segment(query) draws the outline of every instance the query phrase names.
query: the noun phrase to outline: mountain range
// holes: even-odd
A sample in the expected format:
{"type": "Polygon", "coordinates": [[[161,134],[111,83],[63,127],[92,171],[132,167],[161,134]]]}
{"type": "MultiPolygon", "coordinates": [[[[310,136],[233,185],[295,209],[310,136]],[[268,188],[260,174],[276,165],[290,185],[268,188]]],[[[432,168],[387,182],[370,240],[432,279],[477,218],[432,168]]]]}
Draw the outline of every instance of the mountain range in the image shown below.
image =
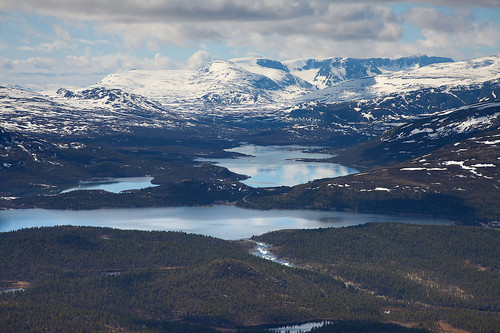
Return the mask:
{"type": "MultiPolygon", "coordinates": [[[[420,204],[425,213],[456,217],[455,212],[444,211],[442,207],[462,207],[466,218],[489,221],[498,217],[498,211],[483,207],[486,202],[498,207],[498,131],[500,112],[500,55],[455,62],[448,58],[423,56],[397,59],[363,59],[345,58],[288,60],[284,61],[255,57],[213,61],[196,70],[130,71],[110,74],[94,85],[73,91],[63,88],[53,93],[40,93],[7,86],[0,86],[0,180],[9,187],[0,192],[5,197],[16,197],[78,180],[110,176],[120,177],[151,174],[175,184],[174,174],[195,173],[180,180],[192,179],[178,188],[178,192],[199,187],[208,192],[218,187],[223,193],[216,200],[241,200],[233,194],[244,188],[245,201],[242,205],[264,208],[310,208],[376,211],[398,207],[412,214],[420,204]],[[301,185],[296,188],[258,191],[236,184],[239,176],[232,175],[218,179],[206,175],[221,173],[213,168],[199,169],[194,159],[198,157],[231,155],[223,149],[236,146],[240,141],[258,144],[303,144],[324,146],[336,155],[335,161],[369,172],[343,178],[342,183],[329,181],[301,185]],[[405,197],[409,205],[394,205],[405,197]],[[438,209],[428,202],[442,203],[438,209]]],[[[171,190],[161,186],[155,189],[155,200],[146,191],[138,196],[137,202],[165,202],[158,193],[171,190]]],[[[17,207],[13,200],[0,205],[17,207]]],[[[41,202],[40,197],[25,201],[30,202],[41,202]]]]}
{"type": "Polygon", "coordinates": [[[458,107],[497,97],[500,77],[500,56],[454,62],[450,58],[431,57],[418,57],[394,59],[365,59],[343,58],[279,61],[256,57],[235,59],[227,61],[216,60],[194,71],[172,70],[155,71],[133,70],[127,72],[110,74],[93,86],[74,91],[62,88],[53,94],[44,94],[0,86],[0,118],[5,129],[30,133],[44,133],[62,136],[89,135],[129,131],[133,128],[154,128],[185,129],[222,126],[229,132],[235,127],[259,132],[279,129],[281,136],[286,135],[286,141],[296,141],[317,131],[316,141],[331,139],[339,135],[360,136],[365,140],[380,134],[398,124],[419,115],[458,107]]]}

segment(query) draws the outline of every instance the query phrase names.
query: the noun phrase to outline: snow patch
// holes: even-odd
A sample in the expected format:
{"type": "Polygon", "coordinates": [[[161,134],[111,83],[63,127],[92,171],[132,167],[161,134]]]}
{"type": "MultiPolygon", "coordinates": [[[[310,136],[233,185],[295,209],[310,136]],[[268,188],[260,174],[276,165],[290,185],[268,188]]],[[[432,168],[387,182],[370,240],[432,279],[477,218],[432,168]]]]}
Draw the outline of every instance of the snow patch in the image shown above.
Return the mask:
{"type": "Polygon", "coordinates": [[[471,166],[475,168],[488,167],[496,167],[496,165],[492,164],[475,164],[471,166]]]}
{"type": "Polygon", "coordinates": [[[382,187],[377,187],[373,190],[378,191],[382,191],[391,192],[391,189],[386,188],[382,187]]]}

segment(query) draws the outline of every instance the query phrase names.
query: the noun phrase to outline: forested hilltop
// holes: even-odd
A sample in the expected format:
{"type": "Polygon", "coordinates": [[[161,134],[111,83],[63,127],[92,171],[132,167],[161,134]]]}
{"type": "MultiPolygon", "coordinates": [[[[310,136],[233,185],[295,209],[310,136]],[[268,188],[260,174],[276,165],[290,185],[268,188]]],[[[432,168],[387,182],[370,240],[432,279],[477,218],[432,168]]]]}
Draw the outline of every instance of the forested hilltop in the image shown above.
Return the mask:
{"type": "Polygon", "coordinates": [[[11,288],[27,288],[23,291],[0,293],[0,327],[6,332],[48,331],[52,332],[73,331],[207,332],[217,329],[248,331],[262,331],[259,325],[302,322],[317,319],[329,319],[337,322],[322,331],[339,332],[350,327],[351,331],[367,331],[366,326],[392,332],[424,332],[383,324],[391,322],[438,331],[458,327],[477,332],[492,332],[500,330],[498,297],[500,260],[498,231],[478,228],[374,224],[361,227],[334,229],[275,232],[257,238],[272,244],[277,253],[296,262],[298,267],[286,267],[248,254],[252,242],[232,242],[204,236],[172,232],[125,231],[105,228],[63,227],[28,229],[0,234],[0,287],[5,291],[11,288]]]}
{"type": "MultiPolygon", "coordinates": [[[[254,238],[272,245],[272,249],[278,256],[296,263],[298,267],[320,272],[342,280],[348,285],[358,290],[405,302],[424,305],[419,314],[420,318],[438,321],[442,319],[455,326],[474,332],[498,332],[500,328],[500,320],[498,313],[500,306],[500,238],[497,230],[459,226],[433,226],[394,224],[383,223],[336,229],[290,230],[272,232],[254,238]]],[[[419,317],[414,313],[410,314],[396,306],[386,316],[396,321],[419,317]]]]}

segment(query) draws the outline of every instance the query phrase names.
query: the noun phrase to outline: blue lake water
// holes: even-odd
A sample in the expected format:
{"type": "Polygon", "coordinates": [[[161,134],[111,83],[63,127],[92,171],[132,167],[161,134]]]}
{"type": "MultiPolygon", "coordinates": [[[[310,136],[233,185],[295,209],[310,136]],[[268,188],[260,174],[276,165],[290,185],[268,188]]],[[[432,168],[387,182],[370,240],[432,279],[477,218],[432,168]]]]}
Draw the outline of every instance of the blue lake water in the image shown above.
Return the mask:
{"type": "Polygon", "coordinates": [[[303,210],[274,210],[268,211],[250,210],[229,206],[215,206],[209,207],[142,208],[124,209],[105,209],[88,211],[50,210],[37,209],[0,211],[0,233],[25,228],[63,225],[86,226],[99,226],[123,229],[146,230],[161,230],[180,231],[212,236],[224,239],[242,239],[274,230],[331,227],[342,227],[363,224],[369,222],[396,222],[416,224],[431,224],[442,225],[451,224],[447,220],[406,216],[374,214],[363,214],[344,212],[311,211],[303,210]]]}
{"type": "Polygon", "coordinates": [[[249,186],[256,187],[293,186],[317,179],[343,176],[358,172],[354,169],[334,163],[297,161],[297,159],[324,159],[332,157],[332,155],[307,152],[312,147],[290,146],[267,146],[246,145],[238,147],[226,150],[226,151],[241,153],[249,156],[228,159],[197,159],[200,161],[209,161],[221,166],[225,167],[236,173],[252,177],[242,182],[249,186]]]}
{"type": "MultiPolygon", "coordinates": [[[[338,177],[358,172],[356,170],[339,164],[322,162],[308,162],[300,161],[296,159],[325,159],[333,156],[327,154],[307,152],[313,147],[291,146],[267,146],[245,145],[227,150],[231,152],[237,152],[248,156],[231,159],[198,159],[198,161],[208,161],[227,168],[236,173],[251,176],[242,182],[249,186],[256,187],[291,186],[300,184],[317,179],[338,177]]],[[[112,178],[98,181],[82,182],[75,186],[65,190],[61,193],[77,190],[104,190],[109,192],[118,193],[128,190],[141,189],[157,185],[151,184],[153,177],[130,177],[126,178],[112,178]]]]}
{"type": "MultiPolygon", "coordinates": [[[[215,206],[209,207],[142,208],[124,209],[106,209],[87,211],[68,211],[33,209],[0,211],[0,233],[24,228],[63,225],[109,227],[123,229],[180,231],[212,236],[225,239],[242,239],[274,230],[328,227],[342,227],[362,224],[370,222],[396,222],[418,224],[450,224],[447,220],[407,216],[299,210],[281,210],[263,211],[242,209],[230,206],[215,206]]],[[[229,150],[253,156],[234,159],[211,160],[235,172],[252,176],[245,182],[251,186],[259,187],[266,186],[295,185],[319,178],[336,177],[357,172],[356,170],[336,164],[316,162],[297,161],[298,158],[327,158],[331,155],[306,152],[304,147],[290,146],[284,147],[276,146],[266,147],[247,145],[229,150]]],[[[79,184],[79,186],[65,191],[80,189],[100,189],[116,193],[126,190],[150,187],[152,177],[110,179],[105,181],[79,184]]]]}
{"type": "Polygon", "coordinates": [[[63,193],[76,190],[103,190],[114,193],[119,193],[128,190],[141,189],[158,185],[151,184],[153,177],[128,177],[126,178],[112,178],[98,181],[84,182],[79,183],[77,186],[67,189],[61,192],[63,193]]]}

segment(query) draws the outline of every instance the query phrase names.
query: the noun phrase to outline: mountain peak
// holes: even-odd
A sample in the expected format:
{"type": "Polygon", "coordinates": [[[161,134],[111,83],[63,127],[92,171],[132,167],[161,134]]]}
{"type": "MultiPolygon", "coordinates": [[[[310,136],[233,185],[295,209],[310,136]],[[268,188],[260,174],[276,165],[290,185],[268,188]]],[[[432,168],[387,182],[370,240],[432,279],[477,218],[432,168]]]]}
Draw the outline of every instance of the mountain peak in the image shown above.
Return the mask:
{"type": "Polygon", "coordinates": [[[356,79],[378,75],[383,73],[421,67],[436,63],[454,62],[451,58],[439,57],[416,56],[414,57],[408,57],[392,59],[386,58],[361,58],[339,57],[330,58],[322,60],[312,59],[303,59],[286,61],[285,63],[293,74],[298,76],[321,89],[332,86],[341,82],[356,79]]]}

